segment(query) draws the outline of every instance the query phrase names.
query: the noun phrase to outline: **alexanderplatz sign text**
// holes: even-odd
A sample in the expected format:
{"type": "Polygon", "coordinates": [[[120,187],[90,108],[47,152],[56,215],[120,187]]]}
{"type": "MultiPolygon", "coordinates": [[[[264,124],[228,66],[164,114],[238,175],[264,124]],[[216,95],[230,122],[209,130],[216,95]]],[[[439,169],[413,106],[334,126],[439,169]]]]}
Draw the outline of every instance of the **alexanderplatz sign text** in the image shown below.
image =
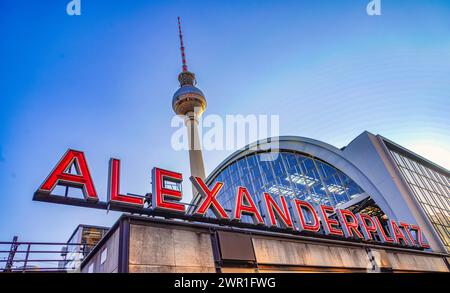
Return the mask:
{"type": "Polygon", "coordinates": [[[288,199],[282,195],[276,199],[268,193],[263,193],[263,208],[259,209],[245,187],[237,187],[234,207],[231,213],[227,212],[216,198],[224,184],[218,181],[210,189],[202,179],[194,177],[189,178],[200,194],[201,200],[192,211],[186,211],[186,204],[181,203],[182,193],[181,189],[168,188],[168,185],[181,184],[183,179],[182,174],[154,167],[152,173],[152,188],[151,203],[150,207],[145,207],[145,198],[126,194],[120,194],[120,160],[111,158],[109,169],[108,192],[108,202],[99,201],[84,153],[79,151],[68,150],[34,195],[34,200],[93,208],[105,209],[194,221],[265,230],[294,234],[303,234],[319,236],[324,234],[329,237],[351,239],[356,241],[373,242],[423,249],[430,248],[425,241],[420,226],[388,220],[387,225],[383,226],[378,217],[361,213],[355,214],[347,209],[335,209],[331,206],[321,205],[314,206],[308,202],[297,199],[288,199]],[[84,199],[55,195],[51,193],[57,185],[79,188],[83,189],[84,199]],[[241,221],[242,215],[249,215],[254,223],[245,223],[241,221]],[[209,209],[215,214],[215,218],[204,216],[209,209]],[[75,167],[76,174],[70,173],[71,167],[75,167]]]}

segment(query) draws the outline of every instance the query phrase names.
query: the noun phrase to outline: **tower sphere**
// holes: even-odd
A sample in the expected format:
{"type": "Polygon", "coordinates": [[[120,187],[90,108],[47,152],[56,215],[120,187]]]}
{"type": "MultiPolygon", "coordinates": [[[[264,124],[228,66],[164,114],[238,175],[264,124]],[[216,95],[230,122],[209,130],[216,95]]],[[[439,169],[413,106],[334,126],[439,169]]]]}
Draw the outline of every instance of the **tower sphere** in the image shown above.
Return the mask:
{"type": "Polygon", "coordinates": [[[180,87],[175,93],[172,101],[172,105],[174,112],[178,115],[185,115],[190,112],[194,112],[199,115],[205,111],[207,103],[206,102],[205,96],[201,90],[195,86],[195,75],[190,72],[183,72],[179,74],[180,87]]]}

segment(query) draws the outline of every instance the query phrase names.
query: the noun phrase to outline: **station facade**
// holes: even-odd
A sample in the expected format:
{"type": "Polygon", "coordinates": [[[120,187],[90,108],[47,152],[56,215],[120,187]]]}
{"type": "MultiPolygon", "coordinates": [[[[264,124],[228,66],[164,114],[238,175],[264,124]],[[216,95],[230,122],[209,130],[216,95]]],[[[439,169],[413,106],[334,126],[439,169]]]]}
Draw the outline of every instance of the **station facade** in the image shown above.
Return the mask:
{"type": "MultiPolygon", "coordinates": [[[[450,271],[448,250],[449,244],[449,171],[437,165],[379,135],[364,132],[345,147],[340,149],[316,140],[299,137],[279,137],[257,142],[236,152],[223,161],[204,181],[210,191],[220,182],[224,187],[214,196],[227,214],[235,213],[236,190],[244,185],[258,211],[263,211],[267,204],[263,194],[270,194],[277,204],[286,199],[296,199],[310,203],[313,207],[330,206],[335,210],[328,216],[338,222],[338,211],[345,210],[357,215],[364,214],[378,219],[387,237],[395,237],[388,226],[391,220],[422,228],[424,247],[407,247],[388,243],[382,239],[384,233],[373,233],[373,242],[355,238],[340,238],[326,232],[324,219],[319,219],[321,229],[313,233],[284,233],[283,224],[278,216],[274,229],[262,229],[254,224],[254,215],[243,213],[238,226],[230,222],[205,221],[205,219],[216,219],[218,215],[211,206],[201,219],[195,218],[172,219],[167,216],[150,217],[123,215],[83,262],[81,266],[81,272],[355,272],[446,272],[450,271]]],[[[194,214],[204,199],[199,192],[185,213],[194,214]]],[[[267,226],[271,226],[269,214],[261,212],[261,218],[267,226]]],[[[290,214],[295,214],[292,204],[286,204],[290,214]]],[[[306,213],[304,219],[306,224],[314,222],[306,213]]],[[[298,218],[291,217],[296,227],[298,218]]],[[[417,234],[410,239],[417,239],[417,234]]]]}

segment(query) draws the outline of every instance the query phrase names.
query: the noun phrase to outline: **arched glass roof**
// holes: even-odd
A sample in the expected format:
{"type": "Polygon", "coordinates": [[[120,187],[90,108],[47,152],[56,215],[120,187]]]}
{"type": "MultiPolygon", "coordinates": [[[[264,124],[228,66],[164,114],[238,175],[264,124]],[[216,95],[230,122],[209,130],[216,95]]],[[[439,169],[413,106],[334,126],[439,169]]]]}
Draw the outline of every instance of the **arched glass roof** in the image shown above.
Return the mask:
{"type": "MultiPolygon", "coordinates": [[[[228,165],[210,181],[210,188],[218,181],[224,182],[224,186],[217,197],[218,201],[223,205],[226,210],[231,211],[233,207],[238,186],[243,186],[247,188],[251,196],[261,209],[263,204],[262,195],[265,191],[275,197],[282,195],[291,198],[297,198],[317,205],[322,204],[337,207],[365,193],[350,177],[331,165],[316,158],[294,151],[288,151],[251,153],[228,165]]],[[[247,216],[243,216],[242,220],[246,222],[252,220],[247,216]]],[[[212,213],[207,215],[213,217],[212,213]]]]}

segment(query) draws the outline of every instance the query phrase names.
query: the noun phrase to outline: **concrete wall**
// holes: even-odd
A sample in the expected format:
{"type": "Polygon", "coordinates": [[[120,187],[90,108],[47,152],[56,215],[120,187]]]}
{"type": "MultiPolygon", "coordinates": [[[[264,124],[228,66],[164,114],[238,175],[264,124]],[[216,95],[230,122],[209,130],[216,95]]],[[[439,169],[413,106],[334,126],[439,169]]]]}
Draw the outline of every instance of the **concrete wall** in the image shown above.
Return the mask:
{"type": "Polygon", "coordinates": [[[417,255],[405,253],[387,252],[388,259],[394,271],[413,271],[436,272],[449,272],[448,268],[445,263],[443,259],[444,258],[440,258],[422,255],[417,255]]]}
{"type": "Polygon", "coordinates": [[[119,237],[119,229],[117,229],[111,236],[93,256],[89,260],[85,265],[84,263],[81,272],[84,273],[118,273],[119,237]]]}
{"type": "Polygon", "coordinates": [[[369,266],[371,267],[367,253],[363,248],[355,247],[334,246],[318,244],[306,243],[284,240],[278,240],[265,238],[253,237],[253,243],[258,264],[271,265],[282,265],[316,267],[329,267],[355,269],[365,269],[369,266]]]}
{"type": "Polygon", "coordinates": [[[156,227],[142,225],[132,224],[130,234],[129,267],[129,272],[168,272],[172,273],[201,272],[215,272],[215,268],[212,250],[211,237],[209,233],[201,231],[195,231],[174,226],[156,227]]]}
{"type": "Polygon", "coordinates": [[[302,270],[307,267],[309,271],[315,271],[319,272],[326,268],[337,269],[343,271],[375,271],[379,269],[398,271],[435,272],[450,272],[443,257],[439,256],[385,249],[377,249],[369,248],[368,252],[364,247],[338,245],[332,244],[325,244],[294,241],[263,237],[253,237],[252,239],[258,266],[271,266],[273,269],[267,271],[276,271],[287,266],[292,266],[289,270],[302,270]],[[375,259],[377,266],[373,269],[373,264],[370,260],[369,252],[375,259]]]}

